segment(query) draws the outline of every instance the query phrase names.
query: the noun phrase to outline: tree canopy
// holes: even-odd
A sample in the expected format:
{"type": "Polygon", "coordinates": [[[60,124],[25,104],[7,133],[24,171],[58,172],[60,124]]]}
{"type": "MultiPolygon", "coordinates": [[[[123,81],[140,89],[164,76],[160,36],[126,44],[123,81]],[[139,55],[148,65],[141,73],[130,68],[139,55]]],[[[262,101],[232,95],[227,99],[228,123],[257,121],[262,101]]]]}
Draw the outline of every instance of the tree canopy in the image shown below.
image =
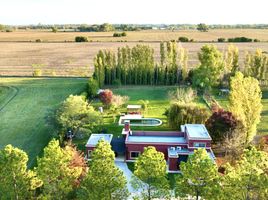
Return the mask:
{"type": "Polygon", "coordinates": [[[229,99],[230,103],[230,111],[235,115],[236,115],[239,120],[241,120],[245,128],[246,134],[246,139],[245,144],[248,144],[253,138],[256,134],[257,129],[257,125],[259,124],[261,117],[262,105],[261,101],[262,95],[258,80],[254,78],[250,77],[244,77],[241,72],[237,72],[234,77],[231,78],[230,88],[231,88],[229,99]]]}
{"type": "Polygon", "coordinates": [[[24,199],[30,199],[34,197],[35,191],[38,188],[42,186],[43,182],[39,179],[34,171],[27,169],[28,156],[25,152],[21,150],[10,145],[7,145],[4,149],[0,150],[0,199],[17,199],[15,200],[24,199]]]}
{"type": "Polygon", "coordinates": [[[84,164],[80,165],[74,164],[73,159],[76,155],[75,151],[68,146],[64,149],[59,146],[59,141],[54,139],[49,142],[48,146],[44,150],[44,157],[38,158],[36,171],[38,175],[44,183],[42,189],[44,198],[53,199],[66,199],[76,186],[79,181],[79,178],[83,175],[84,171],[84,164]]]}
{"type": "Polygon", "coordinates": [[[240,161],[235,166],[227,165],[226,169],[226,173],[223,179],[223,190],[225,199],[249,200],[258,199],[268,199],[268,176],[267,172],[268,160],[268,156],[266,152],[259,151],[254,148],[246,149],[240,161]]]}
{"type": "Polygon", "coordinates": [[[198,58],[200,62],[200,66],[194,70],[193,81],[193,85],[203,90],[207,90],[211,89],[211,87],[219,85],[219,81],[223,73],[224,67],[223,56],[221,52],[219,51],[215,45],[205,45],[201,48],[201,52],[198,53],[198,58]]]}
{"type": "Polygon", "coordinates": [[[183,176],[178,178],[175,191],[176,191],[176,196],[182,197],[186,197],[188,195],[194,196],[197,200],[201,197],[205,199],[217,199],[215,194],[216,194],[220,191],[219,178],[217,167],[213,161],[212,161],[207,152],[204,148],[200,148],[195,150],[193,155],[190,155],[187,162],[180,162],[180,169],[183,176]]]}
{"type": "Polygon", "coordinates": [[[128,195],[128,191],[126,185],[127,183],[122,171],[116,167],[114,161],[115,157],[114,153],[111,149],[110,144],[103,140],[100,140],[92,153],[92,160],[90,164],[90,168],[85,178],[82,182],[80,189],[78,191],[78,195],[79,199],[100,200],[114,200],[127,199],[128,195]]]}
{"type": "Polygon", "coordinates": [[[91,128],[100,123],[101,117],[99,113],[82,98],[84,97],[70,95],[62,104],[57,113],[57,120],[60,125],[66,130],[67,129],[71,129],[74,133],[78,132],[79,128],[84,127],[82,126],[87,125],[87,128],[91,128]]]}
{"type": "Polygon", "coordinates": [[[144,152],[138,157],[134,167],[134,175],[132,179],[132,185],[135,187],[133,188],[142,189],[142,195],[144,199],[148,199],[148,200],[156,198],[165,198],[169,196],[169,188],[166,171],[167,168],[166,163],[163,152],[157,152],[155,148],[155,147],[150,146],[144,148],[144,152]]]}

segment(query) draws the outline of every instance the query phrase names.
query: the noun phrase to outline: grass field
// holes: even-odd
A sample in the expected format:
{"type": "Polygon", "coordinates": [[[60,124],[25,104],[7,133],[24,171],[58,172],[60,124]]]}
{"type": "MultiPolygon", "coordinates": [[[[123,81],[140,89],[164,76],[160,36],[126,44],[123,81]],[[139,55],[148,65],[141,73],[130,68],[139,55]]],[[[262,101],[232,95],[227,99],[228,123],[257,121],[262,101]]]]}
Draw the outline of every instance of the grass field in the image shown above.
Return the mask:
{"type": "Polygon", "coordinates": [[[75,36],[84,36],[88,37],[90,41],[108,42],[127,41],[137,42],[140,41],[147,41],[151,42],[160,41],[177,40],[181,36],[185,36],[196,41],[217,41],[217,39],[223,37],[223,38],[240,37],[242,36],[252,38],[256,38],[262,41],[268,41],[268,29],[214,29],[207,32],[200,32],[196,30],[177,30],[173,31],[169,30],[153,30],[139,31],[127,32],[127,37],[113,37],[113,32],[60,32],[54,33],[49,30],[45,31],[40,30],[24,31],[4,32],[0,32],[0,41],[4,41],[35,42],[37,38],[45,42],[74,42],[75,36]]]}
{"type": "Polygon", "coordinates": [[[0,149],[6,145],[11,144],[24,150],[29,154],[29,166],[33,166],[36,160],[36,156],[40,154],[48,142],[54,132],[53,128],[49,119],[53,114],[55,110],[63,100],[71,94],[76,94],[81,92],[85,87],[86,79],[36,79],[14,78],[0,78],[0,85],[0,106],[14,95],[12,88],[17,88],[18,91],[15,96],[0,112],[0,149]]]}
{"type": "MultiPolygon", "coordinates": [[[[261,121],[259,125],[258,126],[258,134],[265,135],[267,135],[268,133],[268,88],[262,88],[262,100],[263,108],[261,121]]],[[[214,95],[215,98],[220,104],[222,106],[225,108],[227,108],[229,103],[228,100],[227,96],[220,96],[216,95],[216,91],[214,95]]]]}
{"type": "MultiPolygon", "coordinates": [[[[99,50],[104,49],[115,51],[118,47],[127,46],[133,46],[137,44],[146,44],[154,48],[156,61],[159,61],[159,42],[147,43],[149,42],[103,42],[81,43],[32,43],[4,42],[0,42],[0,75],[17,76],[32,76],[34,69],[41,69],[44,75],[50,76],[53,74],[59,76],[90,76],[93,71],[93,59],[99,50]]],[[[189,67],[195,67],[198,63],[197,54],[202,46],[208,43],[182,43],[181,46],[189,50],[189,67]]],[[[237,45],[240,50],[240,64],[243,66],[244,51],[254,51],[259,47],[268,53],[268,43],[237,43],[237,45]]],[[[223,51],[227,49],[228,43],[214,43],[219,49],[223,51]]]]}

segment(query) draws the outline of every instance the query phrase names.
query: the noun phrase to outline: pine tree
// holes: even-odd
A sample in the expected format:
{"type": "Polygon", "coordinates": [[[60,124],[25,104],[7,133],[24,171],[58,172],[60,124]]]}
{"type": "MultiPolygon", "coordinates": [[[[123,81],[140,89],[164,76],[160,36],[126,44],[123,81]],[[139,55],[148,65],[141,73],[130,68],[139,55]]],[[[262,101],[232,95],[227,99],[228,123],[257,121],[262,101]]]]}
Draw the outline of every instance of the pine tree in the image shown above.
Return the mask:
{"type": "Polygon", "coordinates": [[[84,166],[76,165],[72,165],[74,156],[75,156],[75,152],[71,148],[67,147],[63,149],[59,146],[59,142],[57,140],[53,139],[44,150],[44,157],[38,158],[37,162],[37,166],[36,170],[38,175],[43,182],[43,190],[42,188],[44,198],[51,199],[66,199],[68,195],[72,192],[77,185],[76,185],[79,179],[84,172],[84,166]]]}
{"type": "Polygon", "coordinates": [[[176,192],[176,196],[183,197],[190,195],[194,197],[198,200],[201,197],[205,199],[221,199],[217,197],[219,196],[220,188],[219,181],[220,181],[216,164],[212,161],[206,150],[204,148],[200,148],[195,150],[193,155],[190,155],[187,162],[180,162],[180,169],[182,173],[182,177],[178,178],[175,190],[176,192]]]}
{"type": "Polygon", "coordinates": [[[222,199],[227,199],[251,200],[258,199],[263,200],[268,198],[268,176],[267,171],[268,161],[268,157],[266,152],[259,151],[254,148],[245,150],[241,160],[238,162],[236,166],[232,167],[231,165],[227,165],[225,175],[222,182],[223,188],[223,192],[224,194],[222,199]]]}
{"type": "Polygon", "coordinates": [[[163,153],[156,151],[155,147],[148,146],[144,148],[144,152],[140,155],[135,163],[134,171],[134,175],[132,178],[132,184],[134,188],[143,190],[141,191],[143,199],[147,199],[150,200],[156,198],[162,199],[169,197],[169,188],[166,171],[167,168],[165,159],[163,153]]]}
{"type": "Polygon", "coordinates": [[[105,140],[100,140],[97,145],[92,154],[92,159],[88,173],[85,178],[82,182],[80,189],[78,191],[78,199],[101,200],[114,200],[127,199],[128,195],[128,191],[126,185],[127,183],[122,171],[117,168],[114,162],[115,155],[111,148],[110,144],[104,141],[105,140]]]}
{"type": "Polygon", "coordinates": [[[21,150],[10,145],[7,145],[4,149],[0,150],[0,199],[13,199],[17,200],[22,199],[33,199],[36,189],[42,186],[42,182],[37,176],[35,172],[27,169],[28,156],[25,152],[21,150]]]}

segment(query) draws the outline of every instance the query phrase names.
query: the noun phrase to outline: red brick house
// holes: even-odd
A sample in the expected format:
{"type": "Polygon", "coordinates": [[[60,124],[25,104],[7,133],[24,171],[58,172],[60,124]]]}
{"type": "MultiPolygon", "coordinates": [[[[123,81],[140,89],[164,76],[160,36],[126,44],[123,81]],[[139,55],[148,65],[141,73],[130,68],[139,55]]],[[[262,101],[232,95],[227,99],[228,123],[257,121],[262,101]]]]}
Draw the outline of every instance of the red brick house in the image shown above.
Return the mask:
{"type": "MultiPolygon", "coordinates": [[[[198,148],[205,148],[212,160],[215,160],[215,157],[211,149],[211,138],[207,130],[204,125],[200,124],[190,124],[182,125],[180,131],[131,131],[129,121],[125,121],[125,125],[123,129],[122,133],[124,140],[121,145],[124,145],[125,159],[126,162],[135,162],[135,159],[144,151],[144,147],[153,146],[157,149],[156,150],[163,153],[167,162],[168,166],[168,172],[179,172],[179,166],[182,161],[186,161],[189,155],[193,154],[194,150],[198,148]]],[[[88,159],[90,159],[90,155],[93,150],[100,139],[103,139],[111,143],[112,139],[112,134],[92,134],[88,141],[86,145],[87,152],[86,153],[88,159]]],[[[116,154],[119,152],[115,152],[116,154]]]]}
{"type": "Polygon", "coordinates": [[[123,130],[122,134],[124,134],[126,139],[125,138],[126,151],[125,158],[126,162],[132,162],[144,151],[144,147],[153,146],[157,149],[155,150],[162,152],[165,156],[166,161],[167,159],[168,169],[169,172],[179,172],[179,166],[181,161],[187,161],[188,156],[193,153],[195,149],[200,148],[205,148],[210,156],[214,161],[215,157],[211,149],[211,138],[207,130],[204,125],[200,124],[188,124],[181,126],[181,131],[131,131],[128,123],[127,122],[123,130]]]}

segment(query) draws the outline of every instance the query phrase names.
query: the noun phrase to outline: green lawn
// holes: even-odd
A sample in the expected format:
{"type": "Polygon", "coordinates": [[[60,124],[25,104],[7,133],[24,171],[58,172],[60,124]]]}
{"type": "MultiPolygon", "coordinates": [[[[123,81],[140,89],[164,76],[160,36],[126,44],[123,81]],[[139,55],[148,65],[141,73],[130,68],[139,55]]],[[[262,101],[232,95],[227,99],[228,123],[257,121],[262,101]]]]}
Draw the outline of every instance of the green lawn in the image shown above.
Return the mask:
{"type": "Polygon", "coordinates": [[[0,106],[5,105],[1,111],[0,109],[0,148],[3,148],[6,144],[11,144],[22,149],[28,153],[29,157],[29,166],[33,166],[36,161],[36,156],[40,154],[48,142],[55,131],[51,125],[49,118],[58,107],[61,102],[71,94],[78,94],[83,91],[86,85],[87,79],[77,79],[73,78],[61,79],[45,79],[23,78],[0,78],[0,85],[0,106]],[[18,89],[16,95],[14,88],[18,89]],[[10,102],[7,105],[6,102],[10,102]]]}
{"type": "MultiPolygon", "coordinates": [[[[268,88],[262,88],[262,96],[263,96],[262,100],[263,108],[261,121],[259,125],[258,126],[258,134],[262,134],[264,135],[268,134],[268,88]]],[[[217,91],[213,91],[215,99],[219,102],[219,104],[225,108],[229,107],[228,106],[228,96],[219,96],[217,91]]]]}

